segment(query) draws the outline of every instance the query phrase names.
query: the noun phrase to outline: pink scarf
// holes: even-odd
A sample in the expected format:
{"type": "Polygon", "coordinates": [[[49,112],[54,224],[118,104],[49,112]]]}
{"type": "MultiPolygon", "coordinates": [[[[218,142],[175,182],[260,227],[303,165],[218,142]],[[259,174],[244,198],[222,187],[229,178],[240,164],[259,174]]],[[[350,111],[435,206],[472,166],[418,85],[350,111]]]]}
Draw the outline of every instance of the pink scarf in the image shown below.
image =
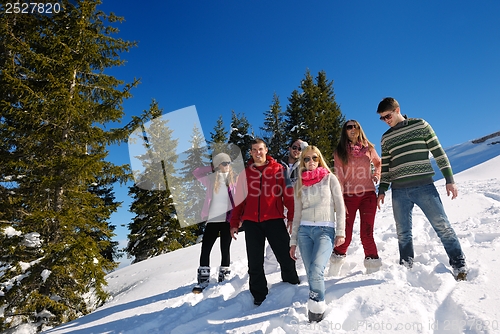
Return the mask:
{"type": "Polygon", "coordinates": [[[367,146],[364,146],[359,142],[354,145],[348,144],[348,149],[349,153],[353,155],[355,157],[361,157],[365,155],[369,149],[367,146]]]}
{"type": "Polygon", "coordinates": [[[302,181],[304,186],[311,186],[321,181],[325,175],[327,175],[329,172],[326,168],[322,167],[318,167],[314,170],[310,171],[306,171],[302,173],[302,181]]]}

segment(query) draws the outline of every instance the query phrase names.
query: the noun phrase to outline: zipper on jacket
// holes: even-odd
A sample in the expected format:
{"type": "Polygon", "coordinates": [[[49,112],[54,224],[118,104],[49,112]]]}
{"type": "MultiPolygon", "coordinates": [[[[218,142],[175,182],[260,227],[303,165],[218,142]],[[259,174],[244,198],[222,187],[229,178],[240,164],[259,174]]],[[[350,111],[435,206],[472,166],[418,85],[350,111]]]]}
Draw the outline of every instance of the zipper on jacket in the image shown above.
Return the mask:
{"type": "Polygon", "coordinates": [[[260,194],[258,204],[258,222],[261,222],[260,209],[261,209],[262,191],[262,183],[263,171],[258,170],[260,174],[260,194]]]}

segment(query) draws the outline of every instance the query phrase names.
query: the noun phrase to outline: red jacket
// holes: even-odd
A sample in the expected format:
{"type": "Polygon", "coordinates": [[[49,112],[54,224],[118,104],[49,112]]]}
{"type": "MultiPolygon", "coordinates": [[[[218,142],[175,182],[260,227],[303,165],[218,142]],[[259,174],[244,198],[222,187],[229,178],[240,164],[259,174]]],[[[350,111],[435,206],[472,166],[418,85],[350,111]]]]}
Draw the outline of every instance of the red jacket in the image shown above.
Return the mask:
{"type": "Polygon", "coordinates": [[[247,220],[257,222],[261,222],[273,219],[284,218],[284,205],[288,210],[287,215],[288,221],[292,222],[294,211],[293,187],[286,187],[284,167],[270,156],[267,156],[267,164],[261,167],[262,172],[255,166],[252,157],[248,162],[244,172],[239,175],[236,189],[235,202],[241,204],[237,204],[232,213],[230,223],[231,227],[239,227],[239,222],[247,220]]]}

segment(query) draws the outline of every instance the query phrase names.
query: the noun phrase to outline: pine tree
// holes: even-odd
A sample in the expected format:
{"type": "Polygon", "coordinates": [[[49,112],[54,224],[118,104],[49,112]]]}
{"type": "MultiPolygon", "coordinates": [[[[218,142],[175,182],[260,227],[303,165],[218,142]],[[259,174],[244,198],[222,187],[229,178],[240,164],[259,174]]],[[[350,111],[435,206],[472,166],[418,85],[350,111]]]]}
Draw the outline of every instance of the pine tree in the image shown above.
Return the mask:
{"type": "Polygon", "coordinates": [[[198,127],[194,125],[190,141],[191,145],[190,149],[185,152],[185,159],[181,161],[182,165],[180,172],[182,179],[182,192],[183,204],[181,208],[177,207],[178,210],[184,210],[182,215],[187,221],[183,222],[182,226],[196,226],[196,236],[203,234],[204,226],[201,222],[201,211],[204,201],[206,191],[201,183],[193,176],[193,171],[204,166],[210,166],[210,162],[206,142],[202,133],[198,127]]]}
{"type": "Polygon", "coordinates": [[[333,87],[333,81],[328,82],[325,71],[320,71],[315,81],[308,70],[300,86],[302,92],[295,90],[292,93],[287,107],[285,120],[286,124],[286,128],[291,137],[288,139],[296,138],[300,138],[319,148],[331,166],[333,162],[333,152],[340,138],[341,128],[346,119],[342,114],[339,106],[336,102],[333,87]]]}
{"type": "Polygon", "coordinates": [[[270,107],[270,109],[264,113],[264,126],[260,128],[264,133],[263,138],[268,145],[269,150],[268,154],[277,159],[282,159],[282,157],[286,155],[288,145],[287,136],[285,132],[284,112],[282,111],[279,99],[275,92],[273,99],[273,103],[270,107]]]}
{"type": "MultiPolygon", "coordinates": [[[[108,224],[108,229],[103,231],[99,230],[93,230],[93,238],[99,243],[103,243],[104,246],[100,254],[106,259],[112,262],[118,259],[121,255],[118,245],[119,245],[118,241],[113,241],[112,238],[114,235],[115,225],[108,224]]],[[[90,185],[89,192],[99,197],[102,201],[102,205],[109,207],[111,211],[115,212],[121,204],[121,203],[115,201],[114,191],[111,185],[118,181],[115,177],[110,180],[98,180],[90,185]]],[[[105,224],[108,217],[97,216],[94,218],[104,224],[105,224]]]]}
{"type": "Polygon", "coordinates": [[[236,114],[233,109],[232,114],[232,121],[230,126],[231,128],[230,133],[229,142],[239,147],[241,151],[242,155],[244,161],[247,161],[250,157],[251,142],[255,136],[249,132],[251,128],[249,123],[246,117],[242,114],[236,114]]]}
{"type": "Polygon", "coordinates": [[[306,127],[305,120],[305,113],[303,112],[302,99],[301,95],[298,90],[294,90],[289,98],[289,104],[286,109],[285,114],[285,129],[286,133],[290,136],[288,142],[295,138],[299,138],[304,140],[305,136],[305,131],[306,127]]]}
{"type": "Polygon", "coordinates": [[[144,150],[136,157],[142,162],[143,170],[139,173],[134,170],[136,183],[129,190],[129,195],[134,199],[129,210],[135,214],[132,222],[128,225],[130,232],[128,236],[129,241],[125,250],[129,255],[134,257],[134,263],[193,244],[196,240],[195,227],[187,228],[181,228],[176,209],[178,203],[174,203],[174,198],[184,198],[176,192],[182,189],[180,177],[175,169],[178,159],[176,151],[178,140],[173,138],[173,131],[168,126],[168,119],[161,117],[161,111],[158,107],[157,103],[153,103],[150,108],[153,119],[142,127],[142,131],[137,131],[135,138],[143,138],[144,150]]]}
{"type": "Polygon", "coordinates": [[[214,132],[210,132],[211,138],[209,142],[211,148],[214,149],[220,144],[224,144],[225,145],[228,141],[228,133],[225,129],[223,122],[223,120],[222,115],[220,115],[214,128],[214,132]]]}
{"type": "MultiPolygon", "coordinates": [[[[246,161],[242,155],[239,147],[228,139],[228,133],[225,129],[222,118],[222,116],[220,116],[215,127],[214,128],[214,132],[211,132],[211,137],[209,149],[209,158],[219,153],[223,152],[227,154],[231,157],[233,165],[233,169],[238,173],[242,171],[244,167],[246,161]]],[[[246,128],[245,129],[249,128],[248,121],[244,119],[243,123],[246,123],[246,128]]],[[[242,137],[239,135],[235,136],[234,137],[236,141],[242,137]]],[[[233,120],[237,118],[233,111],[233,120]]],[[[255,136],[249,135],[251,139],[255,136]]],[[[242,132],[246,132],[249,130],[245,130],[242,132]]],[[[235,122],[238,124],[240,121],[235,122]]],[[[239,130],[234,130],[239,132],[240,134],[239,130]]]]}
{"type": "Polygon", "coordinates": [[[3,317],[0,321],[0,331],[20,324],[37,321],[42,311],[48,318],[48,325],[52,326],[71,320],[88,313],[104,302],[108,295],[104,289],[106,273],[115,268],[115,245],[111,242],[114,226],[109,225],[108,220],[117,206],[110,186],[115,182],[126,182],[130,176],[128,168],[105,161],[107,154],[106,146],[124,141],[142,117],[137,117],[122,129],[106,130],[106,124],[123,119],[122,101],[131,96],[129,92],[138,82],[127,84],[105,73],[105,69],[124,64],[119,54],[127,51],[136,44],[111,37],[119,30],[106,24],[121,22],[121,18],[97,11],[98,1],[84,0],[72,1],[60,0],[61,12],[52,14],[5,14],[4,7],[0,5],[0,149],[0,239],[0,259],[3,269],[0,273],[0,301],[3,317]],[[95,302],[90,302],[83,296],[93,293],[95,302]]]}

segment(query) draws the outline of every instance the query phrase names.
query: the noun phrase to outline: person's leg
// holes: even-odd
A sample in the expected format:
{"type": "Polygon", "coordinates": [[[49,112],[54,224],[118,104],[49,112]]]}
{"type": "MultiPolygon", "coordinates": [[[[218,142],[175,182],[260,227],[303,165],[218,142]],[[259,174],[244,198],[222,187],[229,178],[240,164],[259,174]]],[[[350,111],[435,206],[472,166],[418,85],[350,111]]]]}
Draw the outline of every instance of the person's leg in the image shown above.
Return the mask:
{"type": "Polygon", "coordinates": [[[200,265],[197,271],[197,280],[198,284],[194,287],[193,292],[199,293],[209,284],[210,276],[210,256],[211,250],[217,238],[219,231],[215,224],[211,223],[206,223],[205,230],[203,236],[201,250],[200,261],[200,265]]]}
{"type": "Polygon", "coordinates": [[[265,235],[271,248],[272,249],[281,268],[281,276],[283,281],[293,284],[298,284],[300,283],[296,269],[294,260],[289,256],[289,249],[290,237],[284,223],[283,219],[273,219],[262,223],[265,227],[265,235]]]}
{"type": "Polygon", "coordinates": [[[414,252],[412,236],[412,211],[414,204],[408,197],[406,189],[392,189],[392,201],[394,218],[396,223],[396,231],[397,231],[400,259],[399,263],[411,267],[413,263],[414,256],[414,252]]]}
{"type": "Polygon", "coordinates": [[[202,240],[200,260],[200,267],[210,267],[210,254],[214,244],[219,234],[219,230],[215,223],[207,223],[205,229],[202,240]]]}
{"type": "Polygon", "coordinates": [[[313,242],[312,255],[310,261],[308,278],[310,290],[309,298],[315,301],[324,301],[325,297],[325,288],[324,275],[325,269],[333,249],[334,231],[333,227],[313,227],[311,235],[313,242]]]}
{"type": "Polygon", "coordinates": [[[264,259],[265,237],[264,229],[262,223],[260,223],[249,221],[245,221],[243,225],[245,232],[245,239],[247,255],[249,279],[249,285],[250,291],[254,299],[254,304],[259,304],[264,301],[268,293],[267,281],[265,276],[264,267],[264,259]]]}
{"type": "Polygon", "coordinates": [[[310,269],[310,265],[312,261],[313,253],[314,241],[311,235],[311,231],[312,227],[308,226],[300,225],[297,234],[297,245],[300,251],[300,256],[302,259],[305,268],[307,279],[310,275],[309,271],[310,269]]]}
{"type": "Polygon", "coordinates": [[[359,207],[360,217],[360,237],[364,250],[365,258],[378,259],[378,251],[373,237],[375,216],[377,207],[377,201],[375,192],[366,192],[361,198],[359,207]]]}
{"type": "Polygon", "coordinates": [[[431,184],[420,187],[411,194],[416,204],[421,208],[440,239],[449,258],[449,263],[453,268],[457,269],[465,267],[465,257],[462,251],[460,243],[456,234],[448,219],[438,192],[437,191],[434,184],[431,184]]]}
{"type": "Polygon", "coordinates": [[[322,320],[326,308],[325,297],[325,290],[324,275],[325,269],[333,249],[333,242],[335,233],[333,228],[329,227],[303,226],[299,226],[298,241],[301,254],[306,270],[309,286],[308,315],[310,322],[318,322],[322,320]]]}
{"type": "Polygon", "coordinates": [[[346,209],[345,234],[346,232],[345,241],[343,244],[339,246],[334,248],[335,254],[341,255],[345,255],[350,244],[352,240],[353,227],[356,216],[356,213],[360,204],[360,197],[355,195],[350,195],[344,194],[344,201],[346,209]]]}
{"type": "Polygon", "coordinates": [[[230,263],[230,247],[232,239],[230,233],[230,226],[229,222],[221,222],[223,223],[219,223],[220,237],[221,260],[221,266],[224,267],[229,267],[230,263]]]}
{"type": "Polygon", "coordinates": [[[232,239],[230,235],[230,226],[229,222],[219,222],[218,225],[220,237],[221,262],[221,266],[219,267],[218,280],[219,283],[224,281],[230,275],[231,271],[229,266],[230,264],[230,245],[232,239]]]}

